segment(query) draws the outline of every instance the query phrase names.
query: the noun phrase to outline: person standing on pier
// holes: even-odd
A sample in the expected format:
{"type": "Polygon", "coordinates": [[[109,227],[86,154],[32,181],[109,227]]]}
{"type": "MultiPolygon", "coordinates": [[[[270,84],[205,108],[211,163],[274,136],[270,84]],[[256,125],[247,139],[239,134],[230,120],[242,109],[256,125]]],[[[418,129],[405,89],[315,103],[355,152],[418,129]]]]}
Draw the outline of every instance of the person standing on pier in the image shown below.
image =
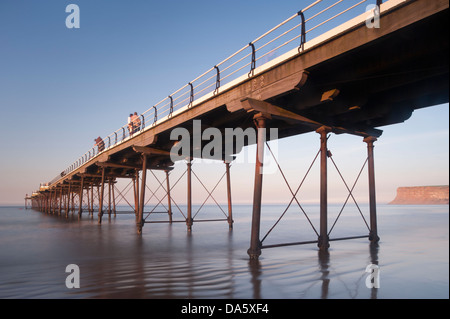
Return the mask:
{"type": "Polygon", "coordinates": [[[131,118],[132,120],[133,133],[135,133],[139,131],[141,126],[141,121],[138,115],[137,116],[137,112],[134,112],[134,113],[131,118]]]}
{"type": "Polygon", "coordinates": [[[133,114],[130,113],[127,121],[127,125],[129,133],[129,135],[132,135],[134,130],[133,128],[133,124],[132,120],[133,118],[133,114]]]}

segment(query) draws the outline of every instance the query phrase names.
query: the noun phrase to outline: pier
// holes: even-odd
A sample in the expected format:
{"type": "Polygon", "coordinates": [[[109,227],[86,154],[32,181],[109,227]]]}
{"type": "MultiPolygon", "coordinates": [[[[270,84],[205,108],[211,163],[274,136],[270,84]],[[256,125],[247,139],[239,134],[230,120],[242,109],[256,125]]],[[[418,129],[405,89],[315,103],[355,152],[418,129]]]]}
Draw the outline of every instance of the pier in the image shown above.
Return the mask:
{"type": "MultiPolygon", "coordinates": [[[[159,212],[167,215],[166,223],[181,222],[172,218],[174,202],[170,195],[173,185],[181,180],[171,180],[171,172],[176,161],[186,162],[184,177],[187,209],[184,222],[189,233],[196,222],[211,221],[224,222],[231,231],[233,227],[231,168],[235,157],[244,147],[254,143],[256,147],[252,220],[248,254],[250,259],[258,259],[262,249],[284,246],[316,243],[320,251],[326,251],[333,241],[366,237],[373,243],[378,242],[375,179],[375,143],[383,136],[380,127],[401,123],[409,119],[414,110],[448,102],[449,53],[448,40],[448,1],[440,0],[433,1],[417,0],[359,1],[343,7],[338,14],[326,16],[327,12],[342,2],[319,0],[302,9],[157,103],[136,118],[132,130],[127,124],[100,140],[98,144],[77,159],[68,167],[25,199],[25,206],[30,201],[34,209],[54,215],[88,214],[96,217],[101,225],[104,214],[116,214],[116,201],[122,194],[115,186],[118,179],[129,179],[132,193],[137,234],[142,234],[147,223],[145,206],[148,196],[148,174],[158,171],[165,177],[157,180],[157,187],[164,190],[167,211],[159,212]],[[317,229],[311,224],[317,237],[310,241],[264,245],[265,236],[261,236],[260,229],[264,159],[262,155],[266,148],[271,151],[267,141],[272,140],[271,129],[276,129],[277,139],[316,131],[318,152],[314,160],[320,162],[320,224],[317,229]],[[328,223],[328,171],[330,166],[336,166],[327,144],[329,135],[349,134],[359,136],[367,148],[367,171],[369,183],[369,217],[366,235],[354,234],[341,238],[330,238],[331,227],[328,223]],[[223,179],[226,184],[227,206],[221,219],[196,219],[192,210],[192,179],[197,178],[191,161],[196,158],[211,158],[223,163],[223,179]],[[246,139],[242,142],[221,140],[221,153],[212,155],[207,151],[210,144],[198,137],[207,132],[219,132],[222,139],[228,130],[255,131],[255,139],[246,139]],[[312,32],[353,9],[361,6],[360,13],[371,3],[375,9],[354,16],[349,20],[310,39],[312,32]],[[173,139],[173,131],[187,132],[190,147],[189,154],[179,154],[181,139],[173,139]],[[283,53],[269,61],[264,60],[275,50],[283,53]],[[311,14],[315,7],[327,3],[318,13],[311,14]],[[283,38],[279,47],[269,50],[272,44],[283,38]],[[292,28],[285,31],[284,27],[291,24],[292,28]]],[[[294,202],[302,209],[298,197],[299,189],[294,189],[288,184],[294,202]]],[[[352,188],[345,183],[349,192],[352,198],[352,188]]],[[[211,198],[213,193],[202,184],[211,198]]]]}

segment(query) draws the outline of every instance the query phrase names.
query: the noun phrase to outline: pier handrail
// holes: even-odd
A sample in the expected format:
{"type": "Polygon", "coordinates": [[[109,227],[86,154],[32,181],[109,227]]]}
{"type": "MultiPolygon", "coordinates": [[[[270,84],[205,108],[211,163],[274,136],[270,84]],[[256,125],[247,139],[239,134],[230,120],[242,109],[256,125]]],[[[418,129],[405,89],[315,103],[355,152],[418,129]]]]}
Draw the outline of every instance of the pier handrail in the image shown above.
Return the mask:
{"type": "Polygon", "coordinates": [[[138,116],[140,123],[139,127],[135,132],[128,129],[128,123],[103,138],[104,149],[100,151],[96,145],[90,149],[57,176],[50,181],[49,185],[55,183],[63,177],[97,157],[101,153],[116,146],[169,119],[176,112],[183,112],[193,107],[209,95],[214,96],[226,90],[224,83],[229,87],[246,74],[251,77],[257,74],[256,69],[270,62],[276,58],[275,53],[280,55],[298,47],[298,54],[302,54],[305,50],[306,36],[309,35],[319,37],[338,25],[330,24],[337,18],[347,14],[356,13],[356,15],[349,16],[349,20],[364,13],[355,9],[360,8],[362,4],[367,3],[381,6],[381,0],[317,0],[312,3],[258,37],[177,90],[158,102],[138,116]],[[304,15],[314,9],[318,12],[311,12],[309,18],[304,15]],[[294,23],[297,17],[301,19],[300,23],[294,23]],[[281,53],[280,48],[287,48],[281,53]],[[350,4],[344,7],[344,3],[350,4]],[[327,30],[323,27],[328,25],[327,30]],[[263,38],[267,42],[262,42],[263,38]],[[257,62],[260,66],[256,67],[257,62]]]}

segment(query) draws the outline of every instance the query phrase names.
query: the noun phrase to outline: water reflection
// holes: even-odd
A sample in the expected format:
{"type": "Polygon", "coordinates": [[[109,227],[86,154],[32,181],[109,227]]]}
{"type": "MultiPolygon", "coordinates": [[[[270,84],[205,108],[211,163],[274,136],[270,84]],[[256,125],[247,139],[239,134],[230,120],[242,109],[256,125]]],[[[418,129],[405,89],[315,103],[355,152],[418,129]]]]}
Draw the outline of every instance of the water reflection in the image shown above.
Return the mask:
{"type": "MultiPolygon", "coordinates": [[[[378,259],[379,251],[379,244],[377,243],[371,243],[369,247],[370,247],[370,263],[376,265],[380,264],[379,263],[378,259]]],[[[373,299],[377,299],[378,295],[378,292],[379,288],[372,287],[371,290],[371,294],[370,298],[373,299]]]]}
{"type": "Polygon", "coordinates": [[[364,255],[361,242],[350,245],[358,252],[352,258],[359,261],[353,264],[351,259],[343,263],[343,254],[351,254],[351,251],[319,251],[306,245],[296,249],[292,247],[288,250],[270,250],[267,257],[256,260],[248,260],[241,242],[236,242],[236,233],[232,231],[219,235],[214,231],[208,236],[191,232],[180,233],[180,229],[168,224],[163,231],[160,226],[152,226],[145,229],[149,233],[156,232],[157,234],[140,236],[132,235],[122,236],[117,231],[118,224],[106,223],[99,227],[94,220],[93,224],[90,251],[100,253],[97,258],[86,260],[81,267],[85,275],[83,289],[78,292],[86,297],[103,298],[187,298],[191,299],[206,298],[252,298],[256,299],[269,298],[378,298],[378,288],[365,288],[365,279],[368,275],[365,271],[366,263],[378,264],[379,245],[371,245],[364,255]]]}
{"type": "MultiPolygon", "coordinates": [[[[129,225],[121,229],[121,220],[111,216],[100,226],[96,225],[96,220],[90,221],[91,232],[81,231],[90,243],[89,251],[99,257],[86,260],[80,266],[83,271],[84,288],[78,292],[86,297],[103,298],[250,298],[258,299],[275,298],[377,298],[378,288],[367,289],[364,284],[364,280],[368,274],[364,272],[366,265],[351,265],[350,261],[343,264],[341,256],[329,251],[316,250],[308,245],[286,250],[278,249],[267,251],[267,256],[258,260],[248,260],[240,235],[234,231],[218,232],[214,226],[208,236],[199,231],[188,232],[175,225],[160,225],[146,224],[144,236],[137,236],[129,231],[129,225]],[[364,294],[370,291],[370,297],[364,294]]],[[[378,264],[378,246],[369,245],[369,254],[358,256],[358,260],[378,264]]],[[[361,253],[361,242],[350,245],[361,253]]],[[[81,238],[81,243],[86,246],[86,242],[81,238]]]]}
{"type": "MultiPolygon", "coordinates": [[[[433,262],[448,265],[448,260],[441,249],[429,250],[439,238],[421,245],[400,245],[398,239],[402,234],[397,231],[383,237],[387,245],[371,245],[363,239],[335,242],[327,252],[321,252],[313,245],[282,247],[265,250],[259,261],[250,261],[246,252],[249,244],[249,223],[235,223],[233,230],[229,232],[227,223],[195,223],[192,233],[187,233],[184,223],[164,224],[146,224],[142,236],[136,235],[134,214],[119,214],[115,217],[105,218],[101,226],[87,214],[78,220],[77,215],[57,216],[28,211],[24,220],[14,211],[0,225],[0,238],[4,244],[0,252],[0,297],[17,296],[24,298],[190,298],[196,299],[207,298],[231,299],[240,298],[318,299],[343,298],[384,298],[399,297],[397,288],[405,282],[405,277],[415,279],[412,267],[406,275],[403,271],[405,263],[427,265],[433,262]],[[73,263],[79,265],[81,272],[81,289],[70,290],[65,287],[65,266],[73,263]],[[365,279],[370,275],[364,271],[368,264],[382,265],[382,288],[366,288],[365,279]]],[[[400,293],[415,297],[423,293],[422,285],[429,285],[431,292],[446,286],[441,277],[449,274],[440,268],[435,272],[426,274],[432,278],[433,282],[422,280],[416,284],[422,289],[404,289],[400,293]]],[[[448,213],[439,223],[423,217],[429,223],[429,229],[436,233],[447,231],[448,213]]],[[[424,227],[424,222],[416,217],[416,223],[424,227]]],[[[443,238],[441,242],[448,246],[448,238],[443,238]]],[[[287,230],[297,230],[292,226],[286,225],[287,230]]],[[[286,238],[284,232],[276,240],[286,238]]],[[[421,272],[423,267],[417,267],[417,271],[421,272]]],[[[421,242],[427,238],[421,235],[421,242]]]]}
{"type": "Polygon", "coordinates": [[[327,299],[328,297],[329,288],[330,280],[329,276],[330,254],[328,250],[319,250],[318,253],[318,259],[319,267],[321,274],[320,279],[319,279],[322,283],[321,295],[321,299],[327,299]]]}
{"type": "Polygon", "coordinates": [[[261,275],[262,273],[261,268],[261,264],[259,260],[251,259],[253,260],[249,260],[248,267],[249,265],[249,271],[251,275],[251,279],[250,282],[253,288],[253,298],[256,299],[260,299],[262,298],[261,293],[261,280],[262,282],[261,275]]]}
{"type": "MultiPolygon", "coordinates": [[[[295,282],[298,286],[297,291],[301,291],[300,295],[309,298],[318,298],[322,299],[335,298],[367,298],[376,299],[378,295],[378,288],[370,288],[370,290],[365,286],[365,279],[369,274],[365,272],[365,265],[363,264],[359,267],[352,267],[354,271],[347,273],[347,270],[341,270],[337,266],[333,266],[333,259],[329,250],[317,250],[317,271],[311,271],[313,264],[307,264],[303,261],[289,264],[289,267],[293,267],[288,278],[292,290],[292,286],[295,282]],[[330,289],[333,285],[334,281],[334,287],[343,286],[347,294],[343,295],[340,291],[336,290],[330,296],[330,289]],[[316,286],[321,286],[318,295],[315,291],[316,286]],[[347,279],[349,275],[354,278],[352,282],[347,279]],[[366,295],[366,292],[370,292],[370,295],[366,295]]],[[[258,260],[249,260],[248,267],[251,277],[250,282],[252,286],[252,298],[258,299],[266,297],[267,291],[262,288],[266,283],[273,280],[272,274],[268,272],[268,267],[281,272],[286,271],[287,265],[283,265],[282,260],[279,265],[271,264],[266,264],[258,260]]],[[[370,244],[368,257],[369,263],[378,265],[378,256],[379,248],[378,244],[370,244]]],[[[311,261],[307,258],[306,262],[311,261]]]]}

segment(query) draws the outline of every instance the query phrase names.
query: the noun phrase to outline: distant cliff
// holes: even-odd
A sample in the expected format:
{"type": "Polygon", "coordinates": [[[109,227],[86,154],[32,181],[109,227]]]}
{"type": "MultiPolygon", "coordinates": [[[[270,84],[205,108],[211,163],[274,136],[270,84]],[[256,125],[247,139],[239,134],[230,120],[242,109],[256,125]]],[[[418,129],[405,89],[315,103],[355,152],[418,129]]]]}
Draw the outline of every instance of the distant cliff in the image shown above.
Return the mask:
{"type": "Polygon", "coordinates": [[[420,187],[399,187],[397,190],[397,195],[395,199],[388,204],[399,205],[444,205],[449,204],[449,186],[422,186],[420,187]]]}

